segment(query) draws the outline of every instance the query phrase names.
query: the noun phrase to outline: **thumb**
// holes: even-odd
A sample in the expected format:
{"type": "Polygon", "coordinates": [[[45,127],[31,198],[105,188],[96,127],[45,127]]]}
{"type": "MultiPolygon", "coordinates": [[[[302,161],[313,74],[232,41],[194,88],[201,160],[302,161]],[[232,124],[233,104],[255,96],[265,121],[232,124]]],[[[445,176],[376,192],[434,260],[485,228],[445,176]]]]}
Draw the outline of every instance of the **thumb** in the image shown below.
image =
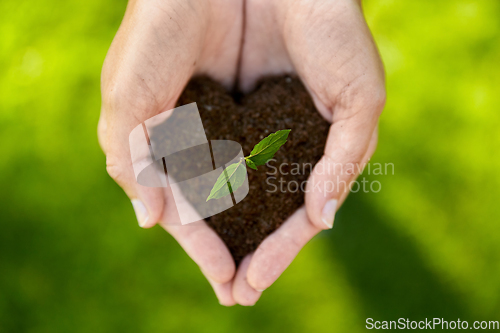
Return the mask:
{"type": "MultiPolygon", "coordinates": [[[[128,126],[124,126],[123,122],[128,118],[122,118],[122,122],[117,123],[114,119],[110,125],[107,119],[101,115],[98,126],[98,134],[100,143],[106,155],[106,169],[109,174],[125,192],[130,199],[140,227],[147,228],[154,226],[161,217],[163,213],[163,209],[165,204],[164,200],[163,189],[143,186],[137,182],[133,167],[133,161],[134,155],[131,151],[129,143],[129,134],[134,129],[133,125],[128,126]]],[[[131,143],[132,147],[135,145],[131,143]]]]}
{"type": "Polygon", "coordinates": [[[307,213],[310,220],[315,226],[321,229],[329,229],[333,227],[335,214],[345,199],[351,189],[352,183],[361,172],[375,150],[378,136],[377,125],[378,118],[385,102],[385,93],[375,95],[365,103],[356,103],[349,112],[343,112],[340,106],[335,110],[323,156],[313,169],[306,188],[305,201],[307,213]],[[343,114],[350,114],[350,117],[342,118],[343,114]]]}
{"type": "Polygon", "coordinates": [[[99,141],[106,155],[107,172],[124,190],[131,200],[141,227],[152,227],[161,218],[165,204],[163,188],[147,187],[139,184],[136,179],[137,171],[136,165],[152,159],[147,148],[150,144],[144,121],[158,114],[174,108],[177,100],[194,69],[204,36],[205,16],[197,16],[198,12],[179,4],[174,4],[159,8],[158,4],[146,2],[131,2],[118,32],[114,39],[104,62],[101,81],[102,102],[101,115],[98,127],[99,141]],[[180,31],[177,21],[183,19],[187,28],[180,31]]]}

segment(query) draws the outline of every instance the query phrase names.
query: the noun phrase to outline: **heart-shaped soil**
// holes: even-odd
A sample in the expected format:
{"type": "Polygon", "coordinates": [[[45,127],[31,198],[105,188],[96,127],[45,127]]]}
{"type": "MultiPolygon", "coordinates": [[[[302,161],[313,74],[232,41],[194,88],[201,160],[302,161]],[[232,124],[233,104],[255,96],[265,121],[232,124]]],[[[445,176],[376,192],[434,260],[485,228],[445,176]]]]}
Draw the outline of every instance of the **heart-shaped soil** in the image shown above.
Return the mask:
{"type": "Polygon", "coordinates": [[[298,78],[285,76],[264,79],[258,85],[255,91],[242,97],[238,103],[224,87],[208,78],[202,77],[191,79],[180,98],[177,105],[183,105],[196,102],[198,107],[208,140],[232,140],[240,143],[246,157],[255,145],[271,133],[284,129],[292,129],[287,142],[274,156],[275,161],[268,163],[273,167],[261,166],[258,171],[248,168],[249,193],[246,198],[231,208],[207,219],[207,223],[217,232],[226,244],[238,264],[244,256],[254,251],[264,238],[275,230],[304,203],[304,193],[299,186],[304,186],[313,166],[322,156],[330,124],[323,119],[316,109],[310,96],[298,78]]]}

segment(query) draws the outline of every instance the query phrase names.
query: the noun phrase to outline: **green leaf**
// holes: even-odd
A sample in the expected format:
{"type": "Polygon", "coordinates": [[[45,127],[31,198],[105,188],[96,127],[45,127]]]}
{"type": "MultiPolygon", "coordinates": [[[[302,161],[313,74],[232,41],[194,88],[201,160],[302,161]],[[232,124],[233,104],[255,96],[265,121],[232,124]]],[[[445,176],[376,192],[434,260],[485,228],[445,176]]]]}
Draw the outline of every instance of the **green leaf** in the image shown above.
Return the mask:
{"type": "Polygon", "coordinates": [[[290,129],[286,130],[280,130],[275,133],[270,134],[269,136],[265,138],[255,146],[247,160],[251,160],[256,166],[264,165],[268,161],[270,160],[279,149],[286,141],[290,131],[290,129]]]}
{"type": "Polygon", "coordinates": [[[255,164],[252,160],[246,158],[245,160],[247,165],[251,168],[255,170],[257,170],[257,166],[255,164]]]}
{"type": "Polygon", "coordinates": [[[218,178],[209,195],[206,201],[213,199],[218,199],[224,197],[237,190],[244,182],[246,175],[246,169],[241,160],[240,162],[234,163],[225,168],[221,174],[218,178]]]}

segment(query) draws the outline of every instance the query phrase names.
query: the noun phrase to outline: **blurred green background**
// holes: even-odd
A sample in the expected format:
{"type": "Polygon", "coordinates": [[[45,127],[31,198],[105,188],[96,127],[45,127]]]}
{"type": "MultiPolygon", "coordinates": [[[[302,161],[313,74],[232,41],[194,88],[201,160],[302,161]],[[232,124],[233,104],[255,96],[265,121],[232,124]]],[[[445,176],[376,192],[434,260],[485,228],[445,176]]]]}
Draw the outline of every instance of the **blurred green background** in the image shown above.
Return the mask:
{"type": "Polygon", "coordinates": [[[500,320],[500,173],[500,92],[500,1],[424,0],[418,1],[364,0],[365,13],[386,65],[388,100],[380,125],[380,144],[372,162],[395,163],[395,175],[364,177],[382,182],[381,193],[353,193],[338,214],[335,227],[312,240],[273,287],[266,291],[255,307],[221,307],[196,266],[160,226],[146,231],[138,228],[130,202],[105,171],[105,159],[97,143],[96,128],[100,106],[99,78],[102,62],[127,5],[124,0],[24,1],[0,1],[0,220],[0,332],[310,332],[363,332],[366,317],[390,321],[403,317],[413,319],[440,317],[450,320],[500,320]]]}

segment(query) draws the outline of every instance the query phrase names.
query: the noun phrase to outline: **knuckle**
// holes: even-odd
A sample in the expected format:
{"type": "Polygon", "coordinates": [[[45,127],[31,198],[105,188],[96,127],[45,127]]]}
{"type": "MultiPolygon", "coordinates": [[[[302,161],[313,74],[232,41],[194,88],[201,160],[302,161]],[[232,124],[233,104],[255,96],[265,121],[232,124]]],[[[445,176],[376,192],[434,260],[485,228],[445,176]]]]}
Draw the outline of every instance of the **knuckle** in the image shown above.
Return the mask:
{"type": "Polygon", "coordinates": [[[364,145],[358,141],[346,139],[338,142],[334,150],[326,150],[321,160],[324,164],[324,168],[330,168],[333,166],[338,167],[343,164],[350,163],[357,163],[362,160],[365,152],[364,145]]]}
{"type": "Polygon", "coordinates": [[[119,102],[122,97],[126,95],[125,89],[124,89],[123,85],[117,84],[115,80],[115,83],[113,83],[103,84],[102,90],[101,92],[103,105],[107,108],[111,108],[119,102]]]}
{"type": "Polygon", "coordinates": [[[343,107],[347,109],[361,110],[367,113],[371,113],[376,115],[380,115],[385,105],[386,99],[386,90],[383,82],[376,80],[367,81],[365,80],[357,80],[343,89],[340,95],[340,102],[343,107]]]}
{"type": "Polygon", "coordinates": [[[125,116],[134,118],[137,124],[147,119],[156,113],[159,108],[158,96],[153,92],[149,86],[143,82],[138,84],[137,87],[132,87],[127,80],[121,79],[119,83],[110,84],[103,88],[102,93],[102,104],[104,109],[112,115],[111,119],[118,121],[125,116]]]}
{"type": "Polygon", "coordinates": [[[359,144],[359,143],[351,141],[345,141],[341,147],[342,159],[344,163],[357,163],[361,161],[364,155],[365,149],[362,148],[359,144]]]}
{"type": "Polygon", "coordinates": [[[371,92],[369,96],[371,101],[373,111],[379,114],[381,113],[385,105],[386,101],[386,90],[384,86],[382,85],[377,85],[371,89],[371,92]]]}
{"type": "Polygon", "coordinates": [[[106,170],[109,176],[118,183],[122,183],[125,180],[126,176],[126,169],[113,158],[108,156],[106,159],[106,170]]]}

